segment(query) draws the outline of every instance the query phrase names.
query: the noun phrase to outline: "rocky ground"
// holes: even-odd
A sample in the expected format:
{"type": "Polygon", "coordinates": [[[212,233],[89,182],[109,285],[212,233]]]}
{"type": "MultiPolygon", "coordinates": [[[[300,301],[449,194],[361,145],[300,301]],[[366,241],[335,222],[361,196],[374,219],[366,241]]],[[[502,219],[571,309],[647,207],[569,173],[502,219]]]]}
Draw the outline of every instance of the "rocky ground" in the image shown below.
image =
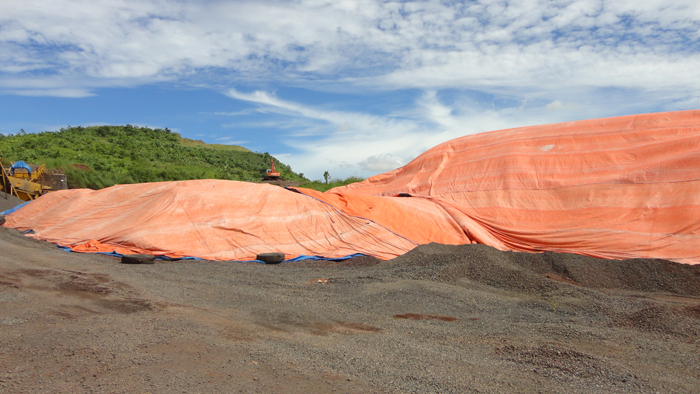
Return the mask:
{"type": "Polygon", "coordinates": [[[700,392],[700,268],[658,260],[611,261],[557,253],[532,254],[503,252],[482,245],[448,246],[434,244],[422,246],[390,262],[363,257],[341,262],[308,261],[276,265],[197,261],[157,262],[151,265],[125,265],[114,257],[63,252],[50,244],[29,238],[14,229],[0,228],[0,392],[79,392],[124,393],[138,392],[351,393],[696,393],[700,392]]]}

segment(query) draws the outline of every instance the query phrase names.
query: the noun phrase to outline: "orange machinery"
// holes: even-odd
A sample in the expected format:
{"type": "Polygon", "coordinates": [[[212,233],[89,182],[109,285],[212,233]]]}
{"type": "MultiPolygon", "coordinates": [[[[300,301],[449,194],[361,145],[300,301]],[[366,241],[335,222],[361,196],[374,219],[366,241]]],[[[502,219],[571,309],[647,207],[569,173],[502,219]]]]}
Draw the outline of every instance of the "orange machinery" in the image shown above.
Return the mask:
{"type": "Polygon", "coordinates": [[[274,159],[273,161],[272,157],[270,160],[271,164],[271,168],[267,170],[267,178],[265,179],[272,180],[279,179],[280,177],[280,173],[275,171],[274,159]]]}

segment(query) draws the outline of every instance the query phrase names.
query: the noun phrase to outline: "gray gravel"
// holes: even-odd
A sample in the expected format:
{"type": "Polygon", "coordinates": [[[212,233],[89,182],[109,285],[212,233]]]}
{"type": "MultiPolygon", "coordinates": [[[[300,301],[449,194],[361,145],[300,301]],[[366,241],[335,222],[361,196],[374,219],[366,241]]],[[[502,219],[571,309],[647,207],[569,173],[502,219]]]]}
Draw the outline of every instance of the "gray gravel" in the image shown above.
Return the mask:
{"type": "Polygon", "coordinates": [[[658,260],[611,261],[557,253],[530,254],[503,252],[480,245],[452,246],[426,244],[396,259],[383,262],[366,256],[338,263],[310,261],[274,265],[193,261],[157,262],[153,265],[125,265],[110,257],[60,252],[54,246],[27,238],[12,230],[0,227],[0,347],[0,391],[15,392],[275,392],[306,393],[348,392],[379,393],[561,393],[697,393],[700,386],[700,268],[658,260]]]}
{"type": "Polygon", "coordinates": [[[0,190],[0,212],[10,209],[25,202],[16,197],[9,194],[7,194],[0,190]]]}

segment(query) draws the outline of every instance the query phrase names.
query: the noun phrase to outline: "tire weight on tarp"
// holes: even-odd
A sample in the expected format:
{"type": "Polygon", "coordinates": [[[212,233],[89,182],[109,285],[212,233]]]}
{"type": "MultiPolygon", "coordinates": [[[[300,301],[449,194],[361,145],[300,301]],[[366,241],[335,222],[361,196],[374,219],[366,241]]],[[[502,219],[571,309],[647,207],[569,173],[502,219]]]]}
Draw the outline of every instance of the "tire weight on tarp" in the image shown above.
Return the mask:
{"type": "Polygon", "coordinates": [[[262,261],[267,264],[277,264],[283,262],[285,259],[285,254],[283,253],[263,253],[257,255],[256,260],[262,261]]]}
{"type": "Polygon", "coordinates": [[[127,255],[123,255],[120,263],[127,264],[154,264],[155,259],[155,255],[139,254],[131,254],[127,255]]]}

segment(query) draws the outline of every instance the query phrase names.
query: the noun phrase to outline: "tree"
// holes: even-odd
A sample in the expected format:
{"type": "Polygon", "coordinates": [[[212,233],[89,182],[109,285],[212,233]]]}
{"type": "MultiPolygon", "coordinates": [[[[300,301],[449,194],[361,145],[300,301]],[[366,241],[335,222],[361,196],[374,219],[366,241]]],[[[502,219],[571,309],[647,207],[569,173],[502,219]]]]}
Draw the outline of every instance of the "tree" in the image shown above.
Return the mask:
{"type": "Polygon", "coordinates": [[[328,171],[325,171],[323,175],[324,179],[325,179],[325,183],[328,184],[329,182],[330,176],[328,171]]]}

